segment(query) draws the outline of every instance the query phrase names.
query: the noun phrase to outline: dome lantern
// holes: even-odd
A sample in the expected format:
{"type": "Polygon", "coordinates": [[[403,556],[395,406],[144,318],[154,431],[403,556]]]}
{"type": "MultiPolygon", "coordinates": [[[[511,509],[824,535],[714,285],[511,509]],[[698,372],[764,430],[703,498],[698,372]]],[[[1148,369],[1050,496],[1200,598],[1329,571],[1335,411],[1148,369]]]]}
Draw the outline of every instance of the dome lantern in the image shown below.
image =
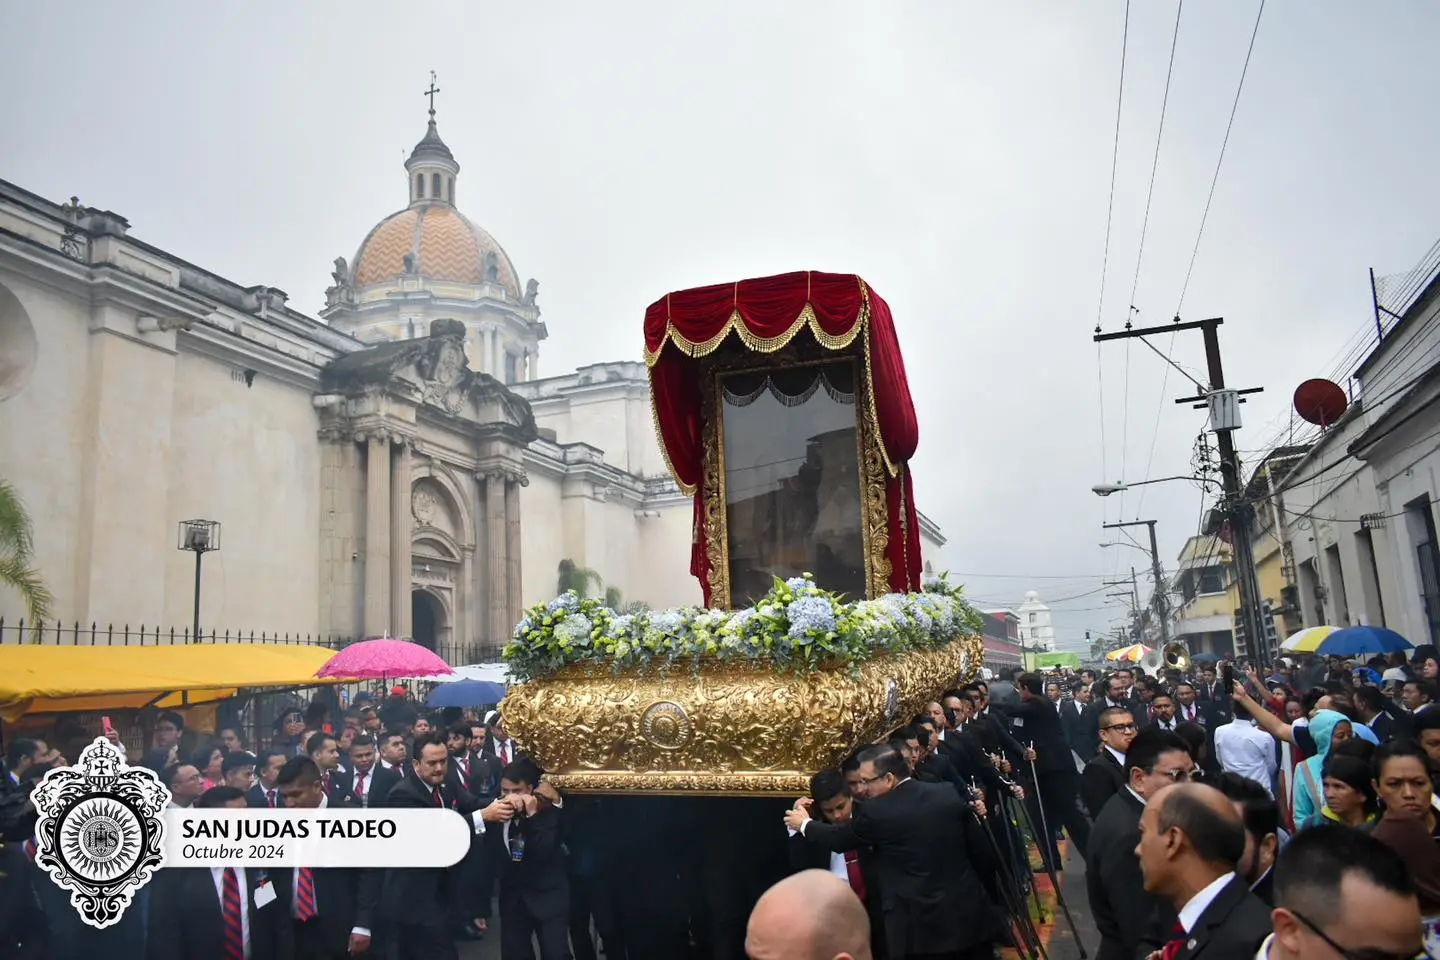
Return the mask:
{"type": "Polygon", "coordinates": [[[453,206],[455,202],[455,180],[460,168],[453,155],[438,133],[434,101],[435,95],[440,91],[435,82],[436,76],[432,70],[430,87],[425,93],[429,100],[429,120],[426,134],[412,151],[405,164],[409,186],[410,205],[440,203],[453,206]]]}

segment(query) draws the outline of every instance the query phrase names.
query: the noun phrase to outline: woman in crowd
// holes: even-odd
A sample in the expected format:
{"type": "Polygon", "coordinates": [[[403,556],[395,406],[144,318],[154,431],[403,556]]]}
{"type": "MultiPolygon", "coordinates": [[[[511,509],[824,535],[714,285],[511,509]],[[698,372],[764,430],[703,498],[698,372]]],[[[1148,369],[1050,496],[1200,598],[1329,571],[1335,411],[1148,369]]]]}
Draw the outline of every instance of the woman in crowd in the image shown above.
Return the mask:
{"type": "Polygon", "coordinates": [[[224,749],[217,744],[213,743],[197,749],[190,761],[201,773],[204,783],[204,788],[208,790],[213,787],[223,785],[223,769],[224,749]]]}
{"type": "Polygon", "coordinates": [[[1376,797],[1373,786],[1370,764],[1357,757],[1332,752],[1323,769],[1324,806],[1320,814],[1324,820],[1356,828],[1366,828],[1378,819],[1376,797]]]}
{"type": "Polygon", "coordinates": [[[1349,740],[1353,733],[1351,722],[1342,714],[1334,710],[1320,709],[1310,719],[1308,729],[1316,747],[1315,755],[1301,763],[1297,768],[1293,792],[1293,820],[1296,831],[1320,822],[1324,799],[1322,783],[1324,766],[1333,745],[1349,740]]]}

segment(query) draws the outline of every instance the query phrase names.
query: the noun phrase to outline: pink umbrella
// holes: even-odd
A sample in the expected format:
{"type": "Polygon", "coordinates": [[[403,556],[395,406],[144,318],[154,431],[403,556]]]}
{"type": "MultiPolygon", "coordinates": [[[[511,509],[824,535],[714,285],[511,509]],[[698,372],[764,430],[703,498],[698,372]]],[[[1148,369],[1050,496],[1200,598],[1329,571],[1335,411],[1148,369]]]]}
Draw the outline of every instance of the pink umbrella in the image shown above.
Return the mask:
{"type": "Polygon", "coordinates": [[[394,677],[417,677],[449,675],[455,672],[443,659],[423,646],[406,640],[384,638],[361,641],[344,648],[326,663],[315,675],[319,678],[372,679],[384,680],[394,677]]]}

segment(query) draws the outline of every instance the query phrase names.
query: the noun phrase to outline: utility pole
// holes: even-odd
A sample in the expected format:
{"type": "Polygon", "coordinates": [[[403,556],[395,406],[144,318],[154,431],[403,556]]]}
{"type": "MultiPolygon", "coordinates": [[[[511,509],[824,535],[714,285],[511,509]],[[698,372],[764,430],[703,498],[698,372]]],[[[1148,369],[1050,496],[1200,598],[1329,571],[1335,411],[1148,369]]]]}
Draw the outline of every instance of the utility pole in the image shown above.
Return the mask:
{"type": "MultiPolygon", "coordinates": [[[[1103,524],[1103,529],[1113,529],[1140,526],[1147,526],[1150,546],[1149,551],[1152,562],[1152,576],[1155,583],[1153,601],[1158,621],[1162,646],[1169,642],[1168,603],[1163,571],[1158,552],[1156,533],[1156,520],[1132,521],[1103,524]]],[[[1138,595],[1138,584],[1135,588],[1138,595]]]]}
{"type": "MultiPolygon", "coordinates": [[[[1096,331],[1094,342],[1134,338],[1197,329],[1202,332],[1207,363],[1208,390],[1202,395],[1177,399],[1175,403],[1186,403],[1209,408],[1212,433],[1216,435],[1225,500],[1223,506],[1229,524],[1240,600],[1239,621],[1245,632],[1248,650],[1258,661],[1268,662],[1274,654],[1268,648],[1260,593],[1253,555],[1254,506],[1244,499],[1241,466],[1234,446],[1232,433],[1240,426],[1239,405],[1242,395],[1259,392],[1264,388],[1226,389],[1218,337],[1218,326],[1224,322],[1222,317],[1181,323],[1177,316],[1176,322],[1163,326],[1133,329],[1107,334],[1096,331]]],[[[1154,544],[1154,529],[1151,525],[1151,537],[1154,544]]]]}

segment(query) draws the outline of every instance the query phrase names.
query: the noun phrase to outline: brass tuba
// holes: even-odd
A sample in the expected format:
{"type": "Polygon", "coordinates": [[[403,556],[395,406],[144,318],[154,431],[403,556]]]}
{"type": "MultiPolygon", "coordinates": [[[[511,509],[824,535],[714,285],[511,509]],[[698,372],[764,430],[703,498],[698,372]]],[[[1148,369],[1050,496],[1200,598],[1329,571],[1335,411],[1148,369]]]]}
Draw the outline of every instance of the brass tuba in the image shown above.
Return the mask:
{"type": "Polygon", "coordinates": [[[1184,642],[1176,641],[1168,644],[1163,648],[1163,661],[1166,668],[1176,670],[1182,673],[1188,672],[1191,662],[1191,658],[1189,648],[1184,642]]]}

